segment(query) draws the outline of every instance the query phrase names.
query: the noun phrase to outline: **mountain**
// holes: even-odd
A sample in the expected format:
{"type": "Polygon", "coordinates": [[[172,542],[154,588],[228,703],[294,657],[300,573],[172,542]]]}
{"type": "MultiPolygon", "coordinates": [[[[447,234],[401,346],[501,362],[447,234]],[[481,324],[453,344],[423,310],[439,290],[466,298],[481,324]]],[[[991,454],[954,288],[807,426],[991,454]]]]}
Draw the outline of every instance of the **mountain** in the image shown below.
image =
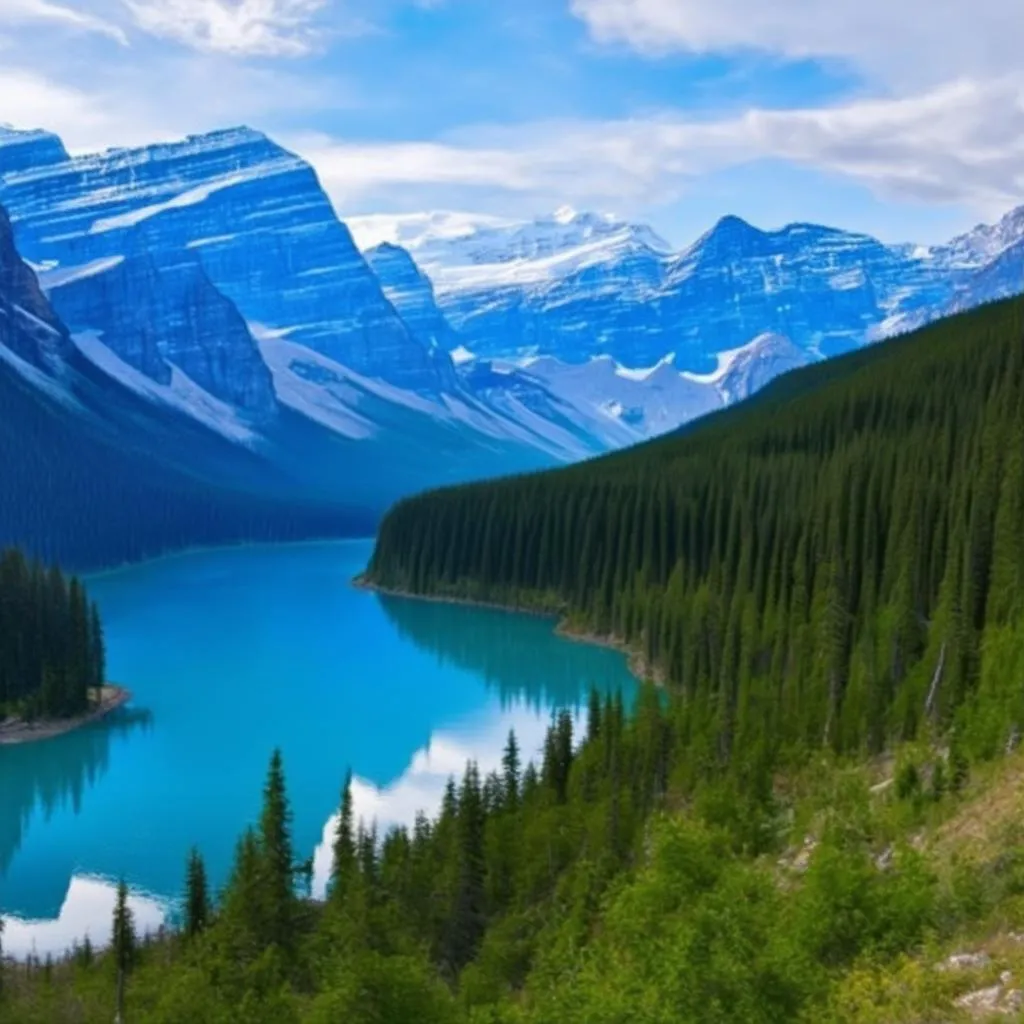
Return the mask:
{"type": "Polygon", "coordinates": [[[352,231],[360,244],[385,238],[404,246],[434,283],[438,305],[458,334],[461,348],[482,358],[522,358],[546,354],[566,363],[582,363],[604,353],[626,367],[653,366],[671,352],[679,369],[701,374],[713,373],[720,354],[740,348],[764,333],[782,334],[812,358],[833,355],[922,324],[954,310],[1024,289],[1014,264],[1014,246],[1024,243],[1024,206],[990,227],[983,225],[943,246],[887,245],[866,235],[810,224],[795,224],[765,232],[734,216],[725,216],[691,246],[677,252],[647,227],[600,215],[565,211],[524,224],[450,213],[351,218],[352,231]]]}
{"type": "Polygon", "coordinates": [[[245,322],[233,304],[213,286],[200,261],[188,250],[176,258],[139,249],[128,255],[99,260],[70,271],[57,269],[41,273],[41,282],[58,314],[74,333],[96,332],[104,344],[124,361],[160,385],[170,383],[174,367],[209,394],[258,419],[272,416],[277,407],[271,375],[245,322]]]}
{"type": "Polygon", "coordinates": [[[389,297],[339,221],[309,166],[256,132],[237,129],[146,148],[69,157],[56,137],[41,132],[0,134],[0,203],[9,204],[16,242],[35,269],[67,356],[90,379],[94,399],[106,429],[133,431],[125,443],[160,446],[167,417],[192,420],[204,442],[181,447],[180,467],[189,470],[190,451],[199,459],[210,433],[244,451],[246,487],[263,473],[274,496],[361,509],[367,523],[403,494],[440,483],[533,469],[606,449],[590,437],[582,441],[534,417],[527,425],[510,419],[466,390],[449,356],[450,329],[433,303],[430,283],[402,253],[383,250],[374,257],[405,277],[389,297]],[[118,419],[125,400],[131,405],[130,425],[118,419]]]}
{"type": "Polygon", "coordinates": [[[887,246],[869,237],[808,224],[794,224],[774,232],[761,231],[737,217],[725,217],[692,245],[678,254],[648,228],[590,214],[563,213],[528,224],[476,226],[469,217],[456,221],[458,231],[448,221],[353,219],[356,238],[385,234],[400,237],[434,283],[439,305],[469,351],[482,357],[548,355],[571,364],[604,353],[628,367],[652,366],[673,351],[678,369],[701,373],[713,372],[719,354],[739,348],[765,332],[782,334],[814,358],[850,349],[908,319],[918,308],[941,309],[955,286],[948,269],[907,249],[887,246]]]}
{"type": "MultiPolygon", "coordinates": [[[[89,359],[54,312],[31,269],[18,256],[7,215],[0,208],[0,461],[4,481],[0,493],[0,547],[14,543],[74,568],[89,568],[149,556],[182,545],[256,539],[368,533],[376,513],[336,492],[333,500],[304,491],[256,445],[241,444],[202,424],[171,401],[141,395],[89,359]]],[[[118,358],[101,345],[112,361],[118,358]]]]}
{"type": "Polygon", "coordinates": [[[739,349],[719,354],[719,366],[714,375],[715,385],[725,404],[729,404],[747,399],[766,386],[777,377],[808,364],[810,360],[807,354],[786,337],[766,332],[739,349]]]}
{"type": "Polygon", "coordinates": [[[995,224],[979,224],[970,231],[956,237],[947,243],[927,250],[928,257],[946,268],[957,269],[979,270],[991,263],[1012,247],[1024,241],[1024,205],[1010,211],[995,224]]]}
{"type": "MultiPolygon", "coordinates": [[[[383,292],[344,225],[338,220],[311,167],[258,132],[241,128],[190,137],[180,142],[60,160],[17,161],[3,173],[0,200],[10,211],[20,248],[30,260],[67,274],[136,252],[192,254],[212,284],[232,302],[245,320],[329,357],[359,373],[415,390],[439,390],[443,385],[436,354],[417,343],[383,292]]],[[[0,138],[0,154],[13,147],[0,138]]]]}
{"type": "Polygon", "coordinates": [[[70,352],[72,347],[67,331],[48,303],[35,276],[17,252],[9,219],[5,211],[0,206],[0,355],[8,354],[17,358],[34,371],[52,372],[70,352]]]}

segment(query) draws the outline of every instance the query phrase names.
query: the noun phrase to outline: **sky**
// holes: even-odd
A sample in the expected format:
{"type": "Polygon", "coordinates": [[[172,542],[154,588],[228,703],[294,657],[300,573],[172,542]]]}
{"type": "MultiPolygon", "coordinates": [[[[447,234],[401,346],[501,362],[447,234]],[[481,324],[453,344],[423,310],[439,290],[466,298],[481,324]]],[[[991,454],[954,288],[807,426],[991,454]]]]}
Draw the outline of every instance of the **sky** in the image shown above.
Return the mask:
{"type": "Polygon", "coordinates": [[[567,205],[646,221],[676,246],[687,244],[725,213],[737,214],[768,230],[798,219],[865,231],[889,241],[937,242],[1024,203],[1024,4],[1019,0],[329,0],[0,0],[0,123],[56,130],[73,152],[139,145],[241,123],[263,130],[313,162],[340,215],[444,209],[526,218],[567,205]]]}

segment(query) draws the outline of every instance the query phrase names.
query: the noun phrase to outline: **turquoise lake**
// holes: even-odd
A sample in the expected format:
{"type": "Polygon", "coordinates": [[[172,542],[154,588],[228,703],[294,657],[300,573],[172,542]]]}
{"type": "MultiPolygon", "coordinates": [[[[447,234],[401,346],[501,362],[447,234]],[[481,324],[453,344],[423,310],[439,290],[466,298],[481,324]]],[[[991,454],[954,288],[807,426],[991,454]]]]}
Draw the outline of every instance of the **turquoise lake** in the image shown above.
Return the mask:
{"type": "Polygon", "coordinates": [[[293,831],[297,857],[315,856],[314,893],[322,893],[328,875],[331,831],[346,768],[351,767],[356,811],[382,828],[437,809],[446,780],[474,758],[485,772],[498,765],[508,731],[514,728],[526,753],[537,756],[553,708],[569,707],[581,714],[591,687],[631,697],[635,685],[621,654],[557,638],[550,620],[492,610],[400,599],[354,589],[349,583],[371,556],[371,541],[224,549],[190,553],[91,577],[88,590],[99,601],[107,635],[109,677],[133,690],[134,700],[105,721],[50,741],[0,749],[0,916],[5,917],[4,948],[11,955],[58,953],[88,933],[95,943],[106,942],[116,878],[127,879],[140,928],[157,929],[181,892],[186,855],[193,844],[202,851],[216,886],[227,880],[236,840],[257,815],[267,763],[275,746],[282,750],[294,816],[293,831]]]}

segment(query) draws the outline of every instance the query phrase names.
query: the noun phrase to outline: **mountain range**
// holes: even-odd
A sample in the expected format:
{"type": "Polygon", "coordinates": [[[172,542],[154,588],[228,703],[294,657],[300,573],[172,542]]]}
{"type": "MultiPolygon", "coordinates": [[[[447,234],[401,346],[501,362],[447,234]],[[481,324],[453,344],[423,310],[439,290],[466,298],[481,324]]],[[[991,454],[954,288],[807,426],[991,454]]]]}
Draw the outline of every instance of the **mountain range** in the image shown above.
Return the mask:
{"type": "Polygon", "coordinates": [[[425,487],[570,462],[649,438],[751,394],[781,372],[875,341],[953,311],[1024,290],[1024,208],[937,247],[887,245],[867,236],[801,223],[768,233],[730,216],[680,252],[646,226],[568,208],[530,222],[448,213],[339,218],[310,165],[257,131],[238,128],[153,146],[72,157],[50,132],[0,129],[0,370],[0,436],[9,488],[0,508],[0,537],[81,564],[148,554],[187,542],[329,532],[368,532],[393,500],[425,487]],[[104,510],[84,532],[74,510],[84,503],[104,510]]]}

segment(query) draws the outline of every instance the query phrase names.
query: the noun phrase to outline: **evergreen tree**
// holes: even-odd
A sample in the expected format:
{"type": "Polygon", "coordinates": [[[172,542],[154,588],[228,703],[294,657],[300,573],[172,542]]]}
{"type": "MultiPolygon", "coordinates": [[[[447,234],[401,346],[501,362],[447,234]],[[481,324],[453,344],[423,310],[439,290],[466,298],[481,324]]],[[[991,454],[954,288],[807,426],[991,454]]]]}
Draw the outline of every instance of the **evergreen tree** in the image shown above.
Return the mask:
{"type": "Polygon", "coordinates": [[[185,935],[193,939],[206,929],[210,914],[210,904],[205,866],[202,857],[194,847],[189,854],[186,877],[185,922],[185,935]]]}
{"type": "Polygon", "coordinates": [[[330,884],[330,901],[336,906],[343,906],[356,875],[357,865],[357,854],[352,796],[352,777],[350,769],[346,774],[342,790],[342,798],[334,837],[332,870],[330,884]]]}
{"type": "Polygon", "coordinates": [[[293,950],[295,936],[295,895],[293,878],[294,862],[291,835],[291,813],[286,792],[282,758],[279,750],[275,750],[272,755],[264,790],[259,829],[259,840],[263,897],[266,915],[267,942],[276,944],[286,951],[293,950]]]}
{"type": "Polygon", "coordinates": [[[503,777],[502,775],[505,806],[511,810],[517,807],[520,795],[520,783],[521,759],[518,744],[514,730],[510,730],[502,759],[503,777]]]}
{"type": "Polygon", "coordinates": [[[124,1024],[125,1020],[124,1012],[125,990],[127,978],[135,964],[137,955],[137,940],[134,924],[134,915],[128,903],[128,892],[126,884],[123,879],[118,883],[113,917],[112,938],[112,952],[113,962],[116,972],[116,1007],[115,1024],[124,1024]]]}

